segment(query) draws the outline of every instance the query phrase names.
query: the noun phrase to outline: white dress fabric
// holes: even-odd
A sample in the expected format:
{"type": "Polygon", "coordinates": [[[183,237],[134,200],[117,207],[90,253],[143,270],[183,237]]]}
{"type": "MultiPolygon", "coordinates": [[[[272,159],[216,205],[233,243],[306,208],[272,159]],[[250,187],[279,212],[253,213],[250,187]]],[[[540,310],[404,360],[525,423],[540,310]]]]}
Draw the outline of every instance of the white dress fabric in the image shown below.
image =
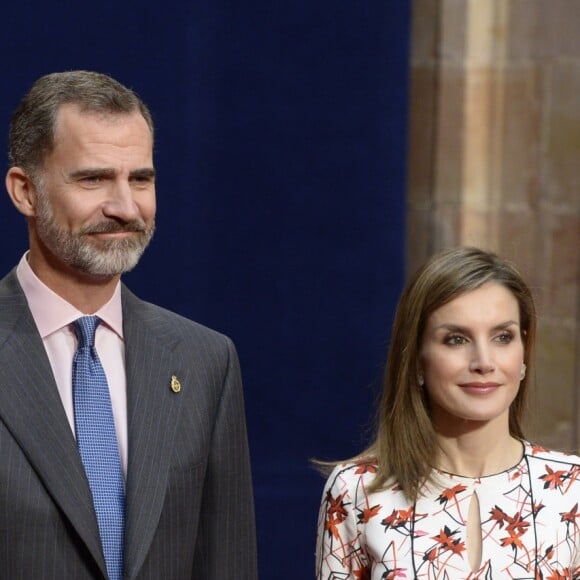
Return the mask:
{"type": "Polygon", "coordinates": [[[424,486],[416,503],[409,502],[396,484],[374,493],[366,492],[376,470],[376,464],[369,462],[344,464],[335,468],[325,486],[318,523],[316,574],[318,580],[356,579],[363,580],[427,579],[432,580],[569,580],[580,579],[580,457],[542,449],[525,442],[523,458],[516,466],[499,474],[478,478],[469,478],[436,471],[433,480],[424,486]],[[474,491],[479,501],[482,535],[482,556],[480,568],[474,572],[469,565],[466,546],[466,528],[469,504],[474,491]]]}

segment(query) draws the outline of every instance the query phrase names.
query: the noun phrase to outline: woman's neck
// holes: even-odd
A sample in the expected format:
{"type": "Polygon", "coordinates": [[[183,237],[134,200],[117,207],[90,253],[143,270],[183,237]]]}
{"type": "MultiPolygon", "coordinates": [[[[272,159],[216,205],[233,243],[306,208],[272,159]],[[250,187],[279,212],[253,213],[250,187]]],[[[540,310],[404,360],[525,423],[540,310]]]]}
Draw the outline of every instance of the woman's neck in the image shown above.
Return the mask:
{"type": "Polygon", "coordinates": [[[437,431],[437,436],[439,447],[439,453],[436,460],[435,467],[441,470],[468,477],[480,477],[502,472],[514,466],[521,460],[523,451],[522,442],[510,436],[508,425],[502,426],[490,422],[489,423],[453,431],[437,431]]]}

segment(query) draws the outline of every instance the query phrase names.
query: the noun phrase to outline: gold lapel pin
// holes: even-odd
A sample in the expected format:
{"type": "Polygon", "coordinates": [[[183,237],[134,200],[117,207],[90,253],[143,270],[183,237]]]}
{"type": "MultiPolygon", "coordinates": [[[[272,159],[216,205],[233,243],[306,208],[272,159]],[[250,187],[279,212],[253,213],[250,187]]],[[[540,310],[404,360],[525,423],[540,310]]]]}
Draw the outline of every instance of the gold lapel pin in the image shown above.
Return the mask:
{"type": "Polygon", "coordinates": [[[181,390],[181,384],[177,377],[174,375],[172,375],[171,380],[170,386],[172,391],[175,393],[179,393],[181,390]]]}

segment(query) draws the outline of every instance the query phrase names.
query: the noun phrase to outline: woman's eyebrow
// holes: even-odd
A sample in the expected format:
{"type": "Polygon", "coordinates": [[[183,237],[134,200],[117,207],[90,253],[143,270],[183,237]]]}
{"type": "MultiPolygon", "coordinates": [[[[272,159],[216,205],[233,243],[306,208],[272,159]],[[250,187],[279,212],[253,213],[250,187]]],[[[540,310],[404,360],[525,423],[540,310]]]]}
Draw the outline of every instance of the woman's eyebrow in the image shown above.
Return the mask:
{"type": "MultiPolygon", "coordinates": [[[[453,323],[443,323],[436,326],[433,330],[438,330],[442,329],[455,332],[466,333],[470,331],[469,327],[460,325],[453,323]]],[[[518,322],[514,320],[508,320],[495,325],[491,330],[493,331],[506,329],[512,326],[519,326],[518,322]]]]}

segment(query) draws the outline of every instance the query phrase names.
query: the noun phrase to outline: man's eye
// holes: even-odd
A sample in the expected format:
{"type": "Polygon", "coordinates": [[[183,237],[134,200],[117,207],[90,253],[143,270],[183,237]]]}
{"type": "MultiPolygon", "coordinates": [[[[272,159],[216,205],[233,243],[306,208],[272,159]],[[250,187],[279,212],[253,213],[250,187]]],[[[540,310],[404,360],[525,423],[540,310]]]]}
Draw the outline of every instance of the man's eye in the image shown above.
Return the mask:
{"type": "Polygon", "coordinates": [[[135,186],[142,187],[148,185],[150,182],[150,180],[146,179],[135,179],[131,181],[135,186]]]}
{"type": "Polygon", "coordinates": [[[148,185],[154,182],[154,178],[149,176],[137,176],[131,179],[131,181],[135,184],[140,186],[147,185],[148,185]]]}

